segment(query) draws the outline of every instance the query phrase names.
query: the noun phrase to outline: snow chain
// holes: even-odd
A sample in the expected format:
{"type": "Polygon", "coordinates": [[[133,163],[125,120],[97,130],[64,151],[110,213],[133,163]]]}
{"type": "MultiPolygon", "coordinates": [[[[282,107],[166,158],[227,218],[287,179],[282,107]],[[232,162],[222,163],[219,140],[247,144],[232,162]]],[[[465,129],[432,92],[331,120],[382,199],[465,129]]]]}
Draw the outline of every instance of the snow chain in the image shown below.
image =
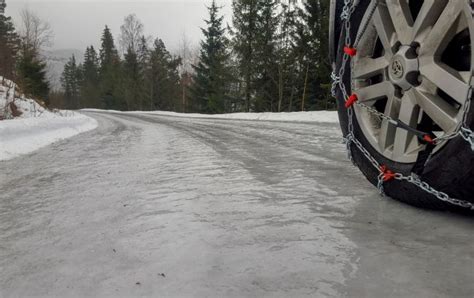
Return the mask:
{"type": "Polygon", "coordinates": [[[331,75],[332,83],[332,94],[335,98],[338,89],[345,100],[345,105],[347,109],[348,123],[348,133],[344,139],[348,153],[348,158],[354,163],[352,155],[352,145],[355,145],[364,156],[379,173],[377,186],[382,196],[384,196],[384,184],[392,180],[404,181],[414,185],[426,192],[434,196],[441,201],[464,208],[474,210],[474,203],[453,198],[443,192],[438,191],[422,180],[414,173],[408,176],[390,171],[386,166],[380,164],[370,153],[355,136],[353,123],[354,113],[354,105],[359,106],[383,120],[387,120],[391,124],[402,129],[408,130],[416,135],[426,142],[435,145],[441,142],[453,139],[457,137],[461,137],[469,143],[474,153],[474,134],[467,124],[467,118],[473,93],[472,86],[469,92],[467,100],[463,110],[464,114],[464,119],[453,133],[432,139],[429,134],[415,129],[378,111],[377,110],[358,101],[357,95],[353,94],[349,95],[343,80],[347,64],[353,57],[357,55],[357,47],[360,40],[367,29],[374,14],[379,4],[379,0],[373,0],[369,9],[369,14],[366,23],[362,24],[355,41],[352,44],[351,33],[351,25],[350,20],[360,0],[344,0],[344,5],[340,17],[342,24],[342,34],[344,34],[344,45],[342,62],[339,71],[335,69],[331,75]]]}

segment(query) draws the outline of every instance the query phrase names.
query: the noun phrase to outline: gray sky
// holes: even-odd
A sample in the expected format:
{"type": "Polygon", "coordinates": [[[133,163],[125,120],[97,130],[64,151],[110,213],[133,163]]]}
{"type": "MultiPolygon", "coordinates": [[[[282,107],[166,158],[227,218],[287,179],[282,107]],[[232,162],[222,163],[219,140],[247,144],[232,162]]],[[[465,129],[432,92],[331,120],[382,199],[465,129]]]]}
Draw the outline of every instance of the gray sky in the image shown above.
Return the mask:
{"type": "MultiPolygon", "coordinates": [[[[169,49],[173,50],[177,48],[185,34],[192,43],[197,45],[201,37],[200,27],[204,26],[203,18],[207,18],[207,11],[206,7],[212,0],[137,0],[131,1],[103,0],[99,1],[83,0],[7,0],[7,9],[6,14],[11,16],[18,23],[20,10],[27,7],[35,12],[50,23],[55,35],[53,49],[77,49],[84,50],[87,45],[99,46],[101,32],[106,24],[112,29],[115,38],[117,38],[123,20],[126,15],[133,13],[144,23],[146,35],[162,38],[169,49]]],[[[217,0],[218,4],[224,6],[222,12],[226,17],[226,21],[231,22],[231,0],[217,0]]]]}

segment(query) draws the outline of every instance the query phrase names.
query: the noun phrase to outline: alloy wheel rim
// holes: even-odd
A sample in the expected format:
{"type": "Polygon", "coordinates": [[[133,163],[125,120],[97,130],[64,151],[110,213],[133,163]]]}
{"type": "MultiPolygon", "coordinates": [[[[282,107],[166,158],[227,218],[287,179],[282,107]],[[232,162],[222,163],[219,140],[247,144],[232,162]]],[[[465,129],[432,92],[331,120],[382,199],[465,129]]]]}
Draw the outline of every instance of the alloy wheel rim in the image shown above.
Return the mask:
{"type": "MultiPolygon", "coordinates": [[[[367,29],[361,37],[358,49],[358,54],[352,61],[352,88],[361,102],[374,108],[388,116],[422,131],[432,131],[438,136],[454,132],[462,121],[464,108],[466,104],[473,74],[473,55],[471,45],[473,39],[472,10],[466,1],[454,0],[426,0],[422,1],[394,0],[381,0],[378,5],[367,29]]],[[[370,113],[366,109],[356,106],[355,113],[362,131],[371,145],[385,157],[396,162],[407,163],[415,163],[418,153],[426,147],[414,134],[394,126],[370,113]]],[[[440,143],[435,150],[439,150],[444,144],[440,143]]],[[[368,11],[362,22],[368,18],[368,11]]]]}

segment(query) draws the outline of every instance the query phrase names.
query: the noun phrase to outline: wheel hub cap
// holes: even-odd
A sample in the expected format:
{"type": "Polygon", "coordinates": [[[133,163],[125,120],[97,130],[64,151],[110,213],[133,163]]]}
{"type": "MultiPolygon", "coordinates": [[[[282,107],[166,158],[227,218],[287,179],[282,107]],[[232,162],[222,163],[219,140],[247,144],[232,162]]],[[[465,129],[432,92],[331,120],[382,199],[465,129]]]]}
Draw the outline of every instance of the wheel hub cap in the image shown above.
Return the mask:
{"type": "Polygon", "coordinates": [[[403,77],[404,73],[404,69],[402,61],[401,61],[398,59],[397,59],[393,61],[391,67],[391,72],[392,76],[396,79],[400,79],[403,77]]]}
{"type": "Polygon", "coordinates": [[[415,48],[408,46],[402,46],[398,52],[393,57],[390,64],[389,69],[389,77],[392,83],[397,86],[406,91],[418,84],[419,70],[419,63],[415,48]]]}

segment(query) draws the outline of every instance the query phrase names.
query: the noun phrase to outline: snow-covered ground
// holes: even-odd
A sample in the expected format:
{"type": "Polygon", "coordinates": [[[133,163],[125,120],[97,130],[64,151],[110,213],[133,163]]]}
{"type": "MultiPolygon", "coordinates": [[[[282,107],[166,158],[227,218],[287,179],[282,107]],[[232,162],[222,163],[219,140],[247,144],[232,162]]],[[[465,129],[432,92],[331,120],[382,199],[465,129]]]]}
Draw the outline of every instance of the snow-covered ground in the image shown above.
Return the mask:
{"type": "MultiPolygon", "coordinates": [[[[296,112],[286,113],[237,113],[213,115],[205,114],[180,113],[159,111],[145,112],[138,111],[136,112],[123,112],[110,110],[106,112],[113,113],[140,114],[147,114],[178,117],[208,119],[224,119],[243,120],[262,121],[307,122],[334,123],[338,123],[338,119],[337,112],[331,111],[296,112]]],[[[89,109],[84,109],[84,111],[99,111],[103,112],[103,110],[89,109]]]]}
{"type": "Polygon", "coordinates": [[[0,76],[0,119],[26,118],[39,117],[48,117],[53,116],[54,113],[50,112],[33,99],[26,98],[21,92],[15,83],[0,76]],[[18,115],[15,115],[14,109],[18,111],[18,115]]]}
{"type": "Polygon", "coordinates": [[[11,159],[20,155],[30,153],[40,148],[48,145],[57,141],[71,137],[83,132],[91,130],[97,127],[97,121],[79,113],[68,111],[57,111],[53,112],[46,109],[34,100],[26,98],[21,94],[13,82],[0,78],[0,117],[6,120],[0,120],[0,161],[11,159]],[[13,115],[11,104],[13,102],[17,115],[13,115]]]}
{"type": "Polygon", "coordinates": [[[97,122],[93,119],[82,114],[70,112],[68,117],[61,116],[28,118],[21,118],[17,119],[0,121],[0,160],[6,160],[11,159],[20,155],[30,153],[38,149],[60,140],[68,138],[93,129],[97,127],[97,122]]]}

